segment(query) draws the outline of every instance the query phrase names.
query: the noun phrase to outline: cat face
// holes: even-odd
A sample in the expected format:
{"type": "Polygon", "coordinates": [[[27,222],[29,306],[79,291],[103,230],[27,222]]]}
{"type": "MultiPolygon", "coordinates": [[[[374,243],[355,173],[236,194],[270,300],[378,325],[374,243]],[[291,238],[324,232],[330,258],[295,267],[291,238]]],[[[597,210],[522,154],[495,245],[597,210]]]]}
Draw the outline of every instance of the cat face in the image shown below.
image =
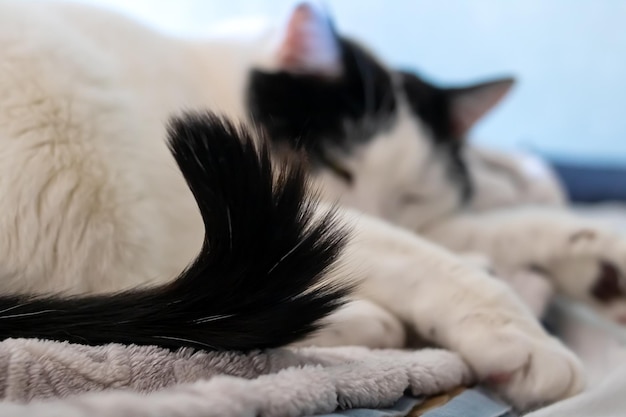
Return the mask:
{"type": "Polygon", "coordinates": [[[304,3],[294,10],[274,57],[273,69],[252,69],[248,85],[248,104],[253,120],[263,126],[275,144],[306,150],[315,175],[327,197],[415,230],[457,209],[472,198],[472,183],[463,154],[463,138],[475,122],[504,96],[512,84],[512,80],[505,79],[462,88],[443,89],[430,84],[411,72],[391,69],[357,43],[337,34],[329,18],[315,6],[304,3]]]}

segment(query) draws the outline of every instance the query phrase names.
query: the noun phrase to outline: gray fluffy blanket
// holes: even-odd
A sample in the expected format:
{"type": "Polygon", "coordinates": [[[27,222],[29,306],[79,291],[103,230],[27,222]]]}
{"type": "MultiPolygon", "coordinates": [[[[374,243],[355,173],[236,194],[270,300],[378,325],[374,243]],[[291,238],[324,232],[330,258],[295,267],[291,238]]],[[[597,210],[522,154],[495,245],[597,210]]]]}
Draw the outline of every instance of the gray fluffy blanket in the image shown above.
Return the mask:
{"type": "Polygon", "coordinates": [[[4,400],[0,405],[0,415],[22,416],[103,417],[142,416],[219,417],[240,416],[295,416],[328,413],[338,408],[390,406],[408,389],[415,395],[433,395],[470,382],[470,372],[458,356],[447,351],[430,349],[412,352],[391,350],[371,350],[355,347],[335,348],[280,349],[244,354],[229,352],[196,352],[189,350],[171,352],[154,347],[110,345],[101,347],[93,347],[35,340],[7,340],[0,343],[0,390],[4,400]]]}

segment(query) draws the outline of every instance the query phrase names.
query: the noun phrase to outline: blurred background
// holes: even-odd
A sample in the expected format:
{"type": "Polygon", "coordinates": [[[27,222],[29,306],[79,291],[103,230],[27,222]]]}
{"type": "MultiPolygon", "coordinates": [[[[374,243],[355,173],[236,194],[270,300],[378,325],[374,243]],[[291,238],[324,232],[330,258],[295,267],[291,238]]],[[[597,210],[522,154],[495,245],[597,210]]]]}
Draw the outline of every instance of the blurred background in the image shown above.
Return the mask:
{"type": "MultiPolygon", "coordinates": [[[[392,64],[410,66],[431,79],[444,84],[463,83],[506,74],[516,75],[519,82],[510,97],[482,122],[473,133],[474,141],[502,148],[520,148],[539,152],[555,161],[565,177],[581,174],[576,169],[585,168],[584,181],[593,181],[596,174],[596,188],[607,185],[606,173],[626,184],[626,174],[620,172],[626,163],[626,0],[438,0],[361,0],[357,1],[325,0],[340,30],[364,41],[392,64]]],[[[251,24],[262,18],[282,19],[295,3],[291,0],[81,0],[119,9],[171,33],[183,35],[198,35],[219,24],[244,17],[251,24]]],[[[626,198],[626,191],[614,187],[612,192],[626,198]]]]}

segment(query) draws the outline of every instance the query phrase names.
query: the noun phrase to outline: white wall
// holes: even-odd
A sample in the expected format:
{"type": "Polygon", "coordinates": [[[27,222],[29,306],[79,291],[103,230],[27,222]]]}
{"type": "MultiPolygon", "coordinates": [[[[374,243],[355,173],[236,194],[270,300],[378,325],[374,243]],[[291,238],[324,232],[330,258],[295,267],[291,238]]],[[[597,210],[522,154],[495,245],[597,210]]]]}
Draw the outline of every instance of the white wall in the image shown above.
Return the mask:
{"type": "MultiPolygon", "coordinates": [[[[499,74],[516,74],[521,81],[511,98],[478,127],[474,135],[483,141],[504,146],[523,146],[561,155],[626,163],[626,0],[326,0],[340,29],[367,41],[393,63],[409,65],[442,82],[461,82],[499,74]]],[[[214,23],[228,18],[259,15],[283,16],[293,0],[84,0],[120,8],[174,33],[199,33],[214,23]]]]}

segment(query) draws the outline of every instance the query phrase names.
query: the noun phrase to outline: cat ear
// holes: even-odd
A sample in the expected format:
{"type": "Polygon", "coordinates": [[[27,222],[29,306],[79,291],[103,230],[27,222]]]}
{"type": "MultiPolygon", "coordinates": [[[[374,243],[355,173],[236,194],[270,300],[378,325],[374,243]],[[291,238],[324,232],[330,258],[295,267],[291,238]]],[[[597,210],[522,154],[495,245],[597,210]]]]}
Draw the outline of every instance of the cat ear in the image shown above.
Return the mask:
{"type": "Polygon", "coordinates": [[[450,89],[448,92],[450,98],[450,109],[452,128],[453,133],[458,137],[464,137],[477,121],[481,118],[498,103],[510,90],[516,81],[512,78],[503,78],[495,80],[461,88],[450,89]]]}
{"type": "Polygon", "coordinates": [[[280,69],[293,73],[334,77],[339,76],[342,70],[341,65],[341,47],[329,17],[324,11],[321,5],[307,2],[297,6],[290,16],[279,51],[278,58],[280,69]]]}

